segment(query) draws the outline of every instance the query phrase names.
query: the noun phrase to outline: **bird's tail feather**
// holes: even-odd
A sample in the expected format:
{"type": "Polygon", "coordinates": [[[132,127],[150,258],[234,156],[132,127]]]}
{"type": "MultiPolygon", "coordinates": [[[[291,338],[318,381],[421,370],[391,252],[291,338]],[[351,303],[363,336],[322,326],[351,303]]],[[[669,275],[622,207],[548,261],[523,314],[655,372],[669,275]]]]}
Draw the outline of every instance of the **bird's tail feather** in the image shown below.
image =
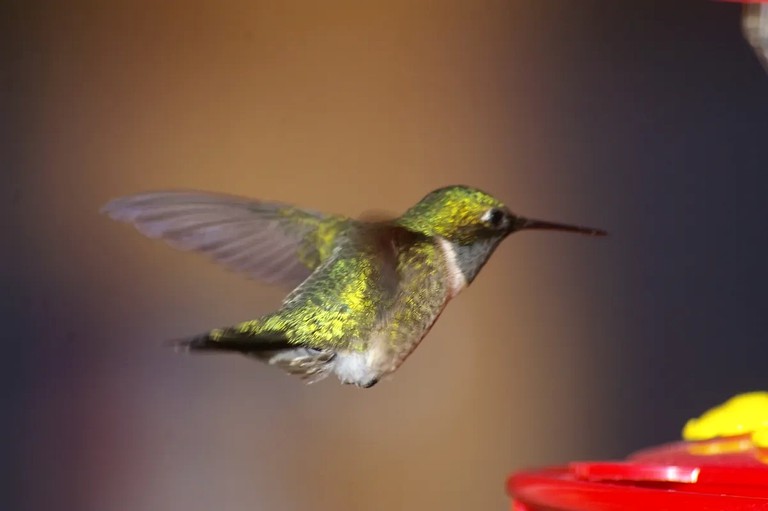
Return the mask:
{"type": "Polygon", "coordinates": [[[225,330],[213,336],[211,332],[192,337],[167,341],[166,344],[180,352],[219,352],[224,351],[254,354],[261,352],[271,352],[277,350],[297,347],[290,344],[285,336],[279,333],[267,333],[255,335],[248,335],[238,332],[225,330]]]}
{"type": "Polygon", "coordinates": [[[183,339],[169,341],[166,343],[178,351],[200,353],[231,352],[243,354],[281,368],[289,374],[300,376],[306,383],[312,383],[323,379],[330,374],[332,367],[331,362],[336,355],[332,352],[325,352],[311,348],[289,343],[284,335],[277,333],[250,335],[225,331],[214,336],[209,333],[183,339]]]}

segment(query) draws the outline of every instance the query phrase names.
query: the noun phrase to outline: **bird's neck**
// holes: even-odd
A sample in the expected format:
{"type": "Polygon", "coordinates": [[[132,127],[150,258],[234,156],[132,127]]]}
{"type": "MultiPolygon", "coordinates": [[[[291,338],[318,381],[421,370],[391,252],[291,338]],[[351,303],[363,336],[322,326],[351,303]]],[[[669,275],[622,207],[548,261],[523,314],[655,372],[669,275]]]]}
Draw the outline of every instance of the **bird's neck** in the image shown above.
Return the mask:
{"type": "Polygon", "coordinates": [[[483,240],[470,244],[462,244],[449,241],[444,238],[438,237],[437,242],[444,256],[449,278],[457,287],[457,293],[472,282],[489,258],[501,240],[492,239],[483,240]]]}

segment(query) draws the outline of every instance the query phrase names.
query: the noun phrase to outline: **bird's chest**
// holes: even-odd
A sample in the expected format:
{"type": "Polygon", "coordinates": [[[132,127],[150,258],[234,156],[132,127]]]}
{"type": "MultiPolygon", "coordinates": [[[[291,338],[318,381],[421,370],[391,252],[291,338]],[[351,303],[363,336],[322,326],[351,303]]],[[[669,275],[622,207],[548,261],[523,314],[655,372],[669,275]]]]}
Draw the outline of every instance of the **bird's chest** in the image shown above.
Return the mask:
{"type": "Polygon", "coordinates": [[[341,350],[337,352],[334,361],[334,371],[342,382],[367,387],[374,383],[386,375],[395,371],[418,345],[438,315],[436,314],[430,323],[420,330],[414,329],[397,338],[393,338],[386,332],[381,331],[374,334],[364,343],[366,349],[358,350],[341,350]]]}
{"type": "Polygon", "coordinates": [[[334,370],[340,379],[345,382],[365,386],[396,370],[414,350],[429,331],[449,301],[465,287],[466,283],[456,261],[456,255],[450,243],[439,238],[436,243],[416,245],[401,253],[399,263],[399,288],[392,303],[366,338],[352,344],[362,348],[338,351],[334,363],[334,370]]]}
{"type": "Polygon", "coordinates": [[[376,329],[361,345],[366,347],[360,350],[347,350],[338,352],[335,361],[335,372],[342,381],[364,386],[396,370],[421,342],[437,319],[449,300],[447,294],[441,302],[412,300],[410,311],[406,314],[393,314],[376,329]]]}

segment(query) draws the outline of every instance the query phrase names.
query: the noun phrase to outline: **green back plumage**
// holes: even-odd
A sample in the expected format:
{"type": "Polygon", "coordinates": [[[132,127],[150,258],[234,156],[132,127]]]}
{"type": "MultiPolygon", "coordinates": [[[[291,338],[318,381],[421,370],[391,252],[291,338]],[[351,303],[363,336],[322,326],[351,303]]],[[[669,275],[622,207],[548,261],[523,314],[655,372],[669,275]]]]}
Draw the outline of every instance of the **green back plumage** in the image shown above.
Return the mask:
{"type": "Polygon", "coordinates": [[[283,305],[278,311],[255,320],[242,323],[230,329],[212,332],[211,337],[214,341],[233,336],[264,336],[283,335],[288,343],[316,348],[337,348],[342,347],[363,349],[363,345],[352,347],[351,342],[355,339],[361,339],[374,327],[381,313],[392,303],[394,288],[384,276],[389,270],[378,255],[348,239],[340,244],[333,253],[312,275],[284,300],[283,305]]]}

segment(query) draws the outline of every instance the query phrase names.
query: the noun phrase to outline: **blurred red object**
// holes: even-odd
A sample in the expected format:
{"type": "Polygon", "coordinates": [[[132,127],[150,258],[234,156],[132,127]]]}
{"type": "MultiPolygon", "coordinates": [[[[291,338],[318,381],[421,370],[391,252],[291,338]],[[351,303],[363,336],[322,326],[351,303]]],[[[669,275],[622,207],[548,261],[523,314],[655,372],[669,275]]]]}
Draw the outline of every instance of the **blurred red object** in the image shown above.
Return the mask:
{"type": "Polygon", "coordinates": [[[768,465],[763,462],[761,450],[754,446],[748,436],[698,442],[678,442],[639,452],[624,461],[612,462],[576,462],[567,466],[515,473],[508,479],[507,490],[513,498],[512,511],[561,510],[565,511],[652,510],[682,510],[715,511],[768,510],[768,465]]]}
{"type": "Polygon", "coordinates": [[[567,466],[514,473],[507,482],[508,492],[513,499],[512,511],[546,511],[671,510],[721,510],[725,511],[768,510],[768,391],[753,391],[740,394],[686,422],[681,435],[686,441],[667,444],[638,452],[622,461],[572,463],[567,466]]]}

